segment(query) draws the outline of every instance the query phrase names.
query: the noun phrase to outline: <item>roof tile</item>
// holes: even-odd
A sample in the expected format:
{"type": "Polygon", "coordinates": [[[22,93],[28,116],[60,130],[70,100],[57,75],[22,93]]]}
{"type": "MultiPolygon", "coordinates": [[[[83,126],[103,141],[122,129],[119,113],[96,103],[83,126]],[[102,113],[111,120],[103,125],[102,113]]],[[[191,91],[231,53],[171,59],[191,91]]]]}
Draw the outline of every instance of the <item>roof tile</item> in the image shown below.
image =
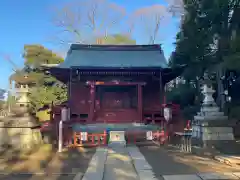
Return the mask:
{"type": "Polygon", "coordinates": [[[152,67],[167,68],[167,62],[161,49],[160,45],[84,45],[72,44],[64,62],[59,65],[59,68],[83,67],[95,67],[93,68],[100,67],[117,68],[126,67],[152,67]]]}

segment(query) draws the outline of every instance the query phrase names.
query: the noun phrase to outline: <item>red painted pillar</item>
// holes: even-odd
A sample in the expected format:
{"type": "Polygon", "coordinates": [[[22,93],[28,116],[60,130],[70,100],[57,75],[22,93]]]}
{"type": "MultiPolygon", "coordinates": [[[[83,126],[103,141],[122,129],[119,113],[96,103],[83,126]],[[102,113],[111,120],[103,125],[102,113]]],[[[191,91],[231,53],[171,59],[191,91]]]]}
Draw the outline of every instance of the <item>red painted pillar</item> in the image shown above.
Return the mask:
{"type": "Polygon", "coordinates": [[[88,121],[89,122],[93,121],[94,114],[95,102],[95,94],[96,88],[95,84],[91,84],[90,87],[90,110],[89,114],[88,121]]]}
{"type": "Polygon", "coordinates": [[[137,92],[138,96],[138,108],[139,120],[142,124],[143,112],[143,108],[142,97],[143,99],[142,92],[142,85],[138,84],[137,86],[137,90],[138,94],[137,92]]]}
{"type": "Polygon", "coordinates": [[[107,132],[108,131],[104,130],[103,139],[104,139],[103,142],[104,145],[107,145],[108,141],[107,143],[107,132]]]}

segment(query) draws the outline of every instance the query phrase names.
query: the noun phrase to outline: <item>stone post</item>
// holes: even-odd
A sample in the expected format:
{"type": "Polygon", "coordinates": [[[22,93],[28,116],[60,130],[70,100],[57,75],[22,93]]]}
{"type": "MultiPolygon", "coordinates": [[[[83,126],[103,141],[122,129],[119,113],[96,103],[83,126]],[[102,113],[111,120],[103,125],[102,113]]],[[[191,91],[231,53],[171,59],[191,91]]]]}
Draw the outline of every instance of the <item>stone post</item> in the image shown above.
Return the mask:
{"type": "Polygon", "coordinates": [[[62,143],[63,139],[63,122],[62,119],[59,123],[59,135],[58,148],[58,152],[62,152],[62,147],[63,141],[62,143]]]}

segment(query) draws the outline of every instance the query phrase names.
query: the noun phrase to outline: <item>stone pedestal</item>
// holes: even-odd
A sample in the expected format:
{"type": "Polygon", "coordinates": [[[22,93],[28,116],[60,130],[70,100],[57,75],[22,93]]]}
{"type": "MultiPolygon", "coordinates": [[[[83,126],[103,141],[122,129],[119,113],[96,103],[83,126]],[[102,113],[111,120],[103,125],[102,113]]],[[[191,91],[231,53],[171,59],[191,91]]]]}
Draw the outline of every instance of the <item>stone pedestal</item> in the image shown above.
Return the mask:
{"type": "Polygon", "coordinates": [[[193,140],[193,144],[201,145],[206,147],[207,146],[219,145],[221,142],[222,141],[234,141],[233,128],[227,125],[227,121],[221,122],[217,121],[219,122],[199,121],[194,121],[192,126],[193,130],[193,134],[192,138],[193,140]]]}
{"type": "Polygon", "coordinates": [[[193,134],[192,139],[193,137],[193,144],[202,145],[206,147],[207,146],[213,146],[220,143],[224,141],[234,141],[233,128],[228,125],[228,117],[223,115],[225,114],[224,113],[220,111],[215,102],[212,96],[212,95],[215,91],[213,90],[211,85],[207,84],[204,84],[202,94],[203,92],[204,98],[203,103],[200,112],[195,116],[192,124],[193,134]]]}
{"type": "Polygon", "coordinates": [[[33,117],[29,116],[21,117],[9,116],[11,117],[5,117],[0,124],[0,144],[1,150],[4,150],[3,146],[9,146],[15,150],[26,151],[30,151],[39,146],[42,144],[42,139],[40,129],[38,128],[38,124],[34,121],[33,117]]]}
{"type": "Polygon", "coordinates": [[[6,144],[7,144],[8,140],[7,136],[7,132],[5,128],[1,128],[4,126],[4,122],[0,122],[0,152],[4,150],[3,146],[6,144]]]}

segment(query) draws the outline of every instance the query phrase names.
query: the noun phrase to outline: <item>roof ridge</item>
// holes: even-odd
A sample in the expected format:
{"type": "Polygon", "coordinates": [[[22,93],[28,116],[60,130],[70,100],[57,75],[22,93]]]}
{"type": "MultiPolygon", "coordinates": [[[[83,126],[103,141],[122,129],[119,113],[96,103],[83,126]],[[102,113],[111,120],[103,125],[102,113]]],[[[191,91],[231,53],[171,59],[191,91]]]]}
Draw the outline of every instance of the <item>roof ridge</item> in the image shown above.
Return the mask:
{"type": "Polygon", "coordinates": [[[69,51],[76,50],[86,50],[103,51],[113,51],[111,50],[120,51],[160,51],[162,54],[162,49],[160,44],[142,45],[102,45],[80,44],[71,44],[70,49],[69,51]]]}

